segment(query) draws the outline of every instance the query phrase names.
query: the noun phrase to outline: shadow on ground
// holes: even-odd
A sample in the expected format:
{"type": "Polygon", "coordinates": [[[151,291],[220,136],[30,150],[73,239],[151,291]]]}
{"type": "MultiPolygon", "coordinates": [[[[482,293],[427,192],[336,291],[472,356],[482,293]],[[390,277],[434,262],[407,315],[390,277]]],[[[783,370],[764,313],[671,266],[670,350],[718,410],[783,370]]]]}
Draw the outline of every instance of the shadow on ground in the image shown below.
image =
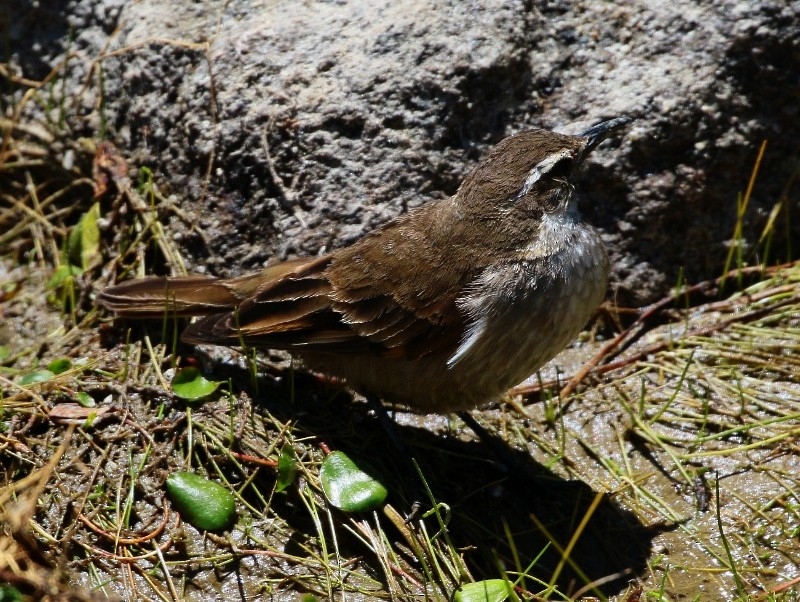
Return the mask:
{"type": "MultiPolygon", "coordinates": [[[[532,459],[526,452],[514,449],[497,436],[488,441],[478,439],[459,421],[418,415],[418,425],[396,425],[399,435],[418,464],[435,500],[449,506],[448,533],[454,547],[463,553],[474,579],[499,578],[502,569],[512,572],[522,570],[545,583],[554,583],[562,593],[573,594],[590,583],[596,586],[587,592],[608,596],[618,593],[645,570],[653,538],[663,529],[643,526],[635,516],[605,495],[593,510],[597,493],[581,481],[566,481],[532,459]],[[581,532],[564,563],[562,554],[577,532],[581,532]],[[589,513],[590,518],[584,527],[581,523],[589,513]]],[[[390,490],[389,502],[401,512],[410,512],[413,500],[424,500],[423,511],[432,507],[419,478],[409,477],[408,463],[394,446],[374,412],[346,392],[298,371],[280,384],[268,377],[262,378],[258,395],[253,397],[254,410],[265,409],[280,421],[292,421],[330,447],[368,461],[376,475],[390,490]]],[[[287,507],[275,510],[301,533],[314,532],[308,514],[290,502],[287,507]]],[[[234,382],[248,382],[245,371],[217,364],[214,369],[215,378],[231,376],[234,382]],[[221,374],[232,369],[235,374],[221,374]]],[[[346,536],[338,541],[343,555],[363,556],[364,546],[354,539],[348,543],[346,536]]],[[[425,518],[428,534],[438,532],[436,517],[425,518]]],[[[526,582],[531,591],[542,590],[542,585],[526,582]]],[[[384,528],[393,529],[387,520],[384,528]]]]}

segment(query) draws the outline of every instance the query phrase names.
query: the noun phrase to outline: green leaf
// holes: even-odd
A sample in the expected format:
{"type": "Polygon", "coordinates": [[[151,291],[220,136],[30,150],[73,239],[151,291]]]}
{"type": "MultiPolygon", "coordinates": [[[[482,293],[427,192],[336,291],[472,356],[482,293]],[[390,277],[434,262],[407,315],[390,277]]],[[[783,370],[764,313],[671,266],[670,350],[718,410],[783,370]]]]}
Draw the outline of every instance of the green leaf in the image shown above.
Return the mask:
{"type": "Polygon", "coordinates": [[[38,370],[37,371],[31,372],[21,376],[17,382],[20,385],[25,386],[36,383],[46,381],[52,379],[55,375],[51,370],[38,370]]]}
{"type": "Polygon", "coordinates": [[[22,595],[19,590],[12,586],[7,584],[0,584],[0,602],[22,602],[22,595]]]}
{"type": "Polygon", "coordinates": [[[381,505],[387,496],[387,490],[382,484],[356,465],[354,461],[341,451],[335,451],[328,455],[323,462],[320,473],[320,478],[325,496],[332,505],[347,512],[362,512],[371,510],[381,505]]]}
{"type": "Polygon", "coordinates": [[[228,527],[232,522],[235,516],[235,501],[233,495],[223,486],[193,473],[185,472],[179,472],[170,476],[166,482],[167,493],[182,517],[190,524],[201,530],[216,531],[228,527]]]}
{"type": "Polygon", "coordinates": [[[207,396],[214,392],[223,381],[210,381],[203,377],[199,370],[193,367],[188,367],[178,371],[173,378],[171,385],[175,394],[182,399],[189,401],[195,401],[207,396]]]}
{"type": "Polygon", "coordinates": [[[11,350],[9,347],[0,345],[0,362],[4,360],[11,355],[11,350]]]}
{"type": "Polygon", "coordinates": [[[99,255],[100,232],[97,226],[97,221],[100,215],[99,203],[95,203],[81,218],[78,223],[69,234],[67,245],[68,262],[75,266],[79,266],[84,270],[88,268],[99,255]]]}
{"type": "Polygon", "coordinates": [[[72,367],[72,363],[70,359],[66,358],[60,358],[55,360],[54,360],[47,365],[47,369],[56,374],[60,374],[68,370],[72,367]]]}
{"type": "Polygon", "coordinates": [[[61,264],[55,271],[49,281],[47,286],[49,290],[54,290],[63,286],[74,277],[82,274],[83,270],[75,265],[65,264],[61,264]]]}
{"type": "Polygon", "coordinates": [[[512,587],[511,583],[502,579],[492,579],[465,584],[455,593],[454,602],[502,602],[512,595],[512,587]]]}
{"type": "Polygon", "coordinates": [[[78,392],[74,395],[77,401],[82,407],[95,407],[96,403],[94,399],[86,392],[78,392]]]}
{"type": "Polygon", "coordinates": [[[92,426],[94,422],[97,418],[97,414],[96,412],[92,412],[87,415],[87,416],[82,426],[85,430],[89,430],[92,426]]]}
{"type": "Polygon", "coordinates": [[[297,462],[296,455],[293,448],[287,445],[281,452],[278,462],[278,472],[275,490],[278,492],[282,491],[294,482],[297,470],[297,462]]]}

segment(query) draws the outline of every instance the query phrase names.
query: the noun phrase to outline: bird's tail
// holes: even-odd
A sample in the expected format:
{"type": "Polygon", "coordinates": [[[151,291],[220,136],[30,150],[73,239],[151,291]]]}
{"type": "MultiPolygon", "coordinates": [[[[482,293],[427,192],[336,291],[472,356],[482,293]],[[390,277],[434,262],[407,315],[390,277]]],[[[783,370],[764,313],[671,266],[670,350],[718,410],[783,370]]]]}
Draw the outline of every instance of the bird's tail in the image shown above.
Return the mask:
{"type": "Polygon", "coordinates": [[[268,286],[297,271],[323,263],[326,258],[312,259],[302,258],[282,262],[266,268],[259,272],[227,279],[205,276],[151,277],[132,280],[106,288],[98,294],[97,302],[120,316],[132,318],[159,318],[177,316],[188,317],[222,313],[232,311],[263,287],[268,286]]]}
{"type": "Polygon", "coordinates": [[[97,299],[98,303],[113,311],[120,316],[138,318],[158,318],[166,316],[196,316],[229,311],[242,301],[241,292],[232,282],[212,277],[194,276],[168,278],[156,277],[131,280],[115,286],[109,287],[100,292],[97,299]]]}

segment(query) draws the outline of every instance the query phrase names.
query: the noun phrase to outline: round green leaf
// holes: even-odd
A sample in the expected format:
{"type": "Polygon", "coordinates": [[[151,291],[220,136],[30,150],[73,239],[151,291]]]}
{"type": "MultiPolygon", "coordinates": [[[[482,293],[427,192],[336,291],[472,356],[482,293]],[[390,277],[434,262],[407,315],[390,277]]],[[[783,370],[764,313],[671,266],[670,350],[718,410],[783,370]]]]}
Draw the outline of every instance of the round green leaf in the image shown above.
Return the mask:
{"type": "Polygon", "coordinates": [[[25,386],[32,384],[49,380],[56,375],[50,370],[38,370],[24,375],[19,378],[18,384],[25,386]]]}
{"type": "Polygon", "coordinates": [[[347,512],[362,512],[371,510],[381,505],[387,496],[387,490],[382,484],[360,468],[344,452],[336,451],[328,455],[323,462],[320,473],[320,478],[325,496],[332,505],[347,512]]]}
{"type": "Polygon", "coordinates": [[[78,392],[74,395],[77,401],[82,407],[95,407],[96,403],[94,399],[86,392],[78,392]]]}
{"type": "Polygon", "coordinates": [[[72,363],[70,359],[66,358],[60,358],[55,360],[54,360],[47,365],[47,369],[56,374],[60,374],[68,370],[72,367],[72,363]]]}
{"type": "Polygon", "coordinates": [[[235,517],[235,501],[233,495],[223,486],[193,473],[179,472],[170,476],[166,482],[166,489],[171,500],[184,519],[190,524],[201,530],[214,531],[223,529],[229,526],[235,517]]]}
{"type": "Polygon", "coordinates": [[[511,595],[512,587],[511,583],[502,579],[492,579],[465,584],[455,593],[454,602],[503,602],[511,595]]]}
{"type": "Polygon", "coordinates": [[[188,401],[194,401],[210,395],[218,388],[222,381],[210,381],[203,377],[199,370],[193,367],[188,367],[178,371],[173,378],[171,385],[174,392],[178,397],[188,401]]]}

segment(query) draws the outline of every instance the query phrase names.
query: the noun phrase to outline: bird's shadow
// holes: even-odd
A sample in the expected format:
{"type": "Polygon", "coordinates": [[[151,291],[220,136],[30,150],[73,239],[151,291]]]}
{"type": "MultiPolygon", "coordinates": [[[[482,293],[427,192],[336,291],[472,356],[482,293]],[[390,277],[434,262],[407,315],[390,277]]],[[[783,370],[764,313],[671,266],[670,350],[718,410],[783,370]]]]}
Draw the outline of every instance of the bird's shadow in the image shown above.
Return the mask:
{"type": "MultiPolygon", "coordinates": [[[[645,570],[653,538],[664,529],[644,526],[634,514],[580,481],[565,480],[537,462],[526,452],[512,447],[498,437],[489,440],[463,436],[466,427],[452,416],[452,428],[443,425],[448,418],[420,416],[418,424],[395,424],[399,434],[416,463],[434,501],[446,504],[447,532],[454,547],[463,552],[470,571],[475,579],[500,577],[502,571],[523,571],[547,584],[553,582],[563,593],[573,593],[590,583],[596,585],[592,592],[607,596],[620,592],[629,582],[645,570]],[[432,429],[427,426],[428,420],[437,425],[432,429]]],[[[271,382],[253,397],[254,406],[266,408],[279,422],[291,420],[332,448],[365,460],[390,492],[388,502],[402,512],[409,512],[413,501],[422,501],[424,510],[431,508],[431,500],[418,475],[409,477],[408,458],[401,458],[382,424],[366,404],[339,387],[323,383],[300,370],[295,372],[291,384],[271,382]]],[[[439,530],[436,517],[426,518],[429,534],[439,530]]],[[[300,523],[308,519],[294,515],[300,523]]]]}
{"type": "MultiPolygon", "coordinates": [[[[644,526],[634,514],[580,481],[565,480],[534,460],[527,452],[513,448],[500,438],[489,440],[463,436],[464,426],[452,417],[453,427],[441,427],[446,418],[424,418],[413,424],[395,424],[430,492],[430,497],[417,474],[409,476],[409,458],[402,458],[379,420],[364,402],[355,398],[343,388],[327,383],[300,369],[276,378],[271,371],[259,377],[255,388],[248,367],[219,359],[215,354],[194,348],[192,352],[216,379],[227,379],[252,399],[253,411],[266,410],[280,422],[297,424],[332,448],[366,460],[390,492],[388,501],[401,512],[411,512],[412,501],[423,502],[423,510],[431,508],[432,500],[446,504],[447,534],[453,546],[463,554],[474,579],[498,578],[502,571],[522,571],[546,584],[552,583],[563,593],[573,593],[589,584],[596,584],[588,593],[614,595],[645,570],[653,538],[665,528],[644,526]]],[[[281,516],[301,534],[315,530],[306,512],[295,511],[302,506],[276,498],[272,502],[287,505],[281,516]]],[[[436,517],[425,518],[429,534],[439,530],[436,517]]],[[[354,539],[353,555],[363,555],[363,547],[354,539]]],[[[342,553],[347,553],[346,537],[338,541],[342,553]]],[[[394,528],[387,520],[384,529],[394,528]]]]}

